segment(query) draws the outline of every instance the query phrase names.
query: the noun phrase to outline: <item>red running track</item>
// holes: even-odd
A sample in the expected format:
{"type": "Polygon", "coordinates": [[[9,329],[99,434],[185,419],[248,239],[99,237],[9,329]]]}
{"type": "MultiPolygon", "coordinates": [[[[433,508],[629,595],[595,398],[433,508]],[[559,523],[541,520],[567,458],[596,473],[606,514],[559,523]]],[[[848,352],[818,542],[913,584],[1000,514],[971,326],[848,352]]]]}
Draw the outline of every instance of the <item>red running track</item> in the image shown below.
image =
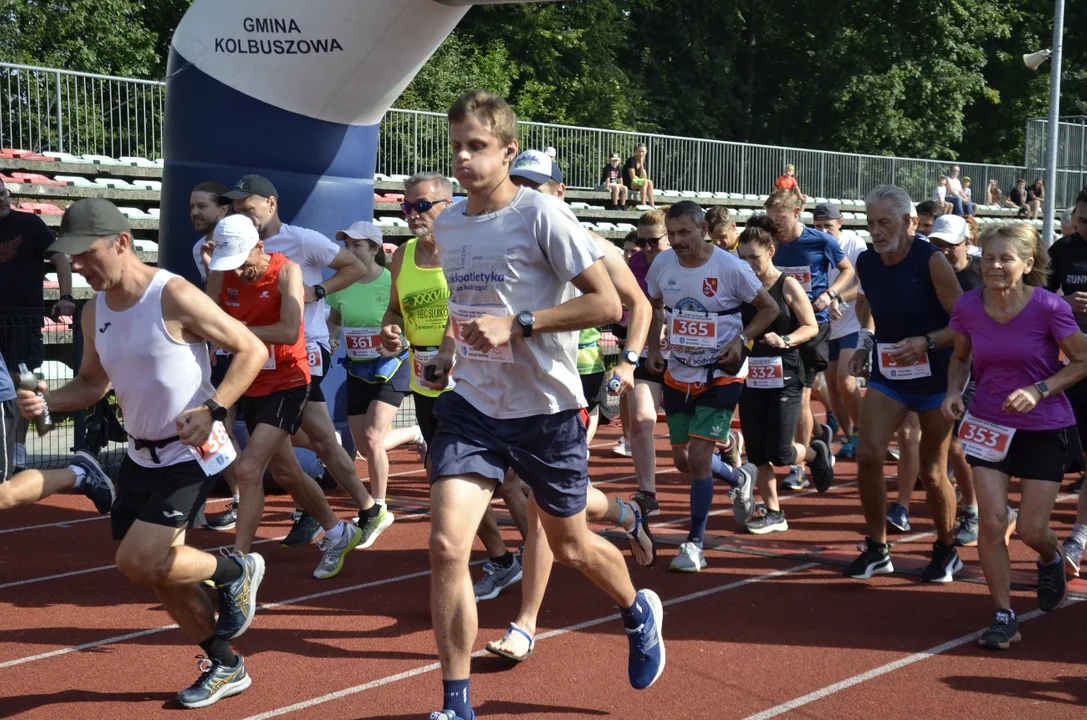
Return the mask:
{"type": "MultiPolygon", "coordinates": [[[[578,574],[559,567],[552,577],[533,658],[516,666],[480,651],[474,663],[473,697],[483,718],[768,718],[780,714],[808,718],[1022,718],[1087,717],[1087,606],[1075,598],[1056,612],[1036,618],[1031,552],[1015,539],[1010,546],[1018,585],[1013,604],[1025,621],[1022,644],[999,654],[977,650],[974,637],[991,619],[990,600],[977,568],[976,549],[962,549],[966,581],[939,586],[921,584],[914,575],[931,547],[931,526],[919,492],[913,508],[913,531],[894,552],[897,574],[862,583],[840,577],[839,566],[853,557],[863,531],[852,463],[837,464],[838,483],[828,494],[802,493],[784,498],[790,532],[760,537],[737,534],[728,499],[718,492],[707,545],[708,568],[697,575],[672,575],[666,570],[686,527],[687,485],[671,468],[665,440],[658,438],[661,552],[653,569],[631,566],[636,586],[654,588],[666,602],[667,670],[659,682],[645,693],[630,690],[625,674],[626,644],[614,606],[578,574]]],[[[437,708],[440,677],[428,613],[427,487],[414,452],[394,452],[390,495],[397,521],[370,550],[355,552],[338,578],[321,582],[309,577],[318,560],[316,548],[281,549],[275,541],[289,529],[291,505],[284,496],[270,497],[259,549],[269,562],[258,617],[237,645],[255,682],[247,692],[198,713],[219,718],[366,718],[418,720],[437,708]]],[[[154,717],[179,713],[174,694],[195,679],[197,648],[190,646],[148,592],[130,585],[114,568],[107,521],[90,515],[85,498],[64,495],[0,517],[0,718],[154,717]]],[[[593,481],[608,493],[633,493],[631,460],[610,454],[617,431],[606,426],[597,438],[592,461],[593,481]]],[[[516,587],[480,606],[479,648],[500,636],[520,605],[516,587]]],[[[1074,519],[1075,499],[1063,496],[1053,520],[1063,538],[1074,519]]],[[[190,532],[191,543],[208,549],[231,542],[231,533],[190,532]]],[[[350,512],[341,495],[333,498],[337,511],[350,512]]],[[[511,547],[518,541],[506,526],[511,547]]]]}

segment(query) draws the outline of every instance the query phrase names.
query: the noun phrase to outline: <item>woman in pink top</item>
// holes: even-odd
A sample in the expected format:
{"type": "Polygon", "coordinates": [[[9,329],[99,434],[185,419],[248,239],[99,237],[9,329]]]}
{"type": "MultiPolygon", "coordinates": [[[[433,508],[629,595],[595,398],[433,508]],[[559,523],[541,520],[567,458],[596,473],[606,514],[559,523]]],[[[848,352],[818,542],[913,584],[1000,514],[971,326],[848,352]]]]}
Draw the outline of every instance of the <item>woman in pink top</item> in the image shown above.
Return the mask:
{"type": "Polygon", "coordinates": [[[978,639],[982,648],[1005,649],[1021,639],[1014,611],[1010,607],[1010,564],[1005,540],[1008,487],[1011,476],[1021,478],[1021,501],[1017,528],[1020,539],[1039,554],[1037,595],[1041,611],[1050,612],[1063,602],[1066,592],[1063,556],[1049,523],[1069,452],[1079,453],[1075,418],[1063,391],[1087,375],[1087,339],[1079,329],[1068,304],[1044,287],[1049,271],[1049,257],[1035,227],[1025,224],[1011,224],[988,228],[981,236],[983,287],[963,294],[956,302],[949,326],[956,332],[954,359],[949,368],[948,394],[941,410],[950,419],[962,419],[959,436],[973,471],[979,509],[979,557],[996,609],[993,625],[978,639]],[[967,412],[961,395],[972,369],[977,391],[967,412]],[[1059,359],[1061,352],[1072,361],[1063,365],[1059,359]]]}

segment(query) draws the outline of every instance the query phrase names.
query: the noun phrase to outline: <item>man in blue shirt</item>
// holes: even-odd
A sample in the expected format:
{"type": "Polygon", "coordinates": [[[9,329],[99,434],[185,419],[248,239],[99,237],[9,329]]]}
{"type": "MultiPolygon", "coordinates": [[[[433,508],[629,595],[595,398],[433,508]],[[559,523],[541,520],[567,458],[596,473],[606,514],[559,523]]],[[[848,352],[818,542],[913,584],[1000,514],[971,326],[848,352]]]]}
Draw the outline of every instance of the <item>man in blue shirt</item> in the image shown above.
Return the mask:
{"type": "MultiPolygon", "coordinates": [[[[822,439],[829,447],[834,433],[825,425],[821,425],[819,435],[814,434],[815,424],[810,404],[813,385],[818,375],[829,366],[830,319],[840,317],[839,296],[854,281],[854,268],[833,236],[803,225],[799,219],[803,206],[799,198],[791,190],[779,189],[771,194],[764,205],[772,226],[776,245],[773,263],[785,274],[795,278],[808,294],[816,314],[818,333],[815,338],[798,347],[804,373],[801,415],[794,439],[807,447],[812,439],[822,439]],[[828,272],[833,266],[840,273],[833,283],[829,283],[828,272]]],[[[806,486],[803,467],[797,466],[785,482],[786,489],[798,490],[806,486]]]]}
{"type": "MultiPolygon", "coordinates": [[[[30,468],[13,475],[16,427],[19,419],[16,403],[16,393],[13,380],[7,371],[4,359],[0,354],[0,511],[36,502],[58,492],[67,491],[79,492],[91,498],[100,513],[107,514],[115,497],[114,487],[93,456],[89,452],[81,450],[74,455],[69,466],[64,469],[42,471],[30,468]]],[[[44,383],[39,383],[39,390],[45,390],[44,383]]]]}

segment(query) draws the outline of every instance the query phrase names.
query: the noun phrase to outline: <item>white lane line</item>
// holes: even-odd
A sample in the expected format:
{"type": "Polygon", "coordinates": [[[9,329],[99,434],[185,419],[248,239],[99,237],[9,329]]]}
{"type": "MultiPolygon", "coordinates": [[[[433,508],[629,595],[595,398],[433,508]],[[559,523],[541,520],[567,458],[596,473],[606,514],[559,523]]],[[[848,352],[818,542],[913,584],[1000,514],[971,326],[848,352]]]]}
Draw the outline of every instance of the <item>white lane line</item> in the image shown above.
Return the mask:
{"type": "MultiPolygon", "coordinates": [[[[244,720],[264,720],[285,715],[364,692],[441,669],[439,662],[425,665],[348,688],[248,717],[244,720]]],[[[683,603],[743,587],[749,585],[818,567],[818,563],[805,563],[800,565],[729,583],[668,600],[661,603],[666,607],[683,603]]],[[[535,639],[543,640],[621,619],[621,615],[617,613],[538,634],[535,639]]],[[[472,653],[473,658],[486,656],[489,654],[485,649],[472,653]]]]}
{"type": "MultiPolygon", "coordinates": [[[[873,679],[935,656],[974,641],[981,637],[987,629],[981,629],[920,652],[851,677],[745,718],[745,720],[766,720],[796,709],[873,679]]],[[[1025,623],[1042,615],[1042,610],[1034,610],[1017,618],[1020,623],[1025,623]]],[[[1082,600],[1070,599],[1062,608],[1082,600]]]]}
{"type": "MultiPolygon", "coordinates": [[[[67,647],[31,656],[11,660],[0,663],[0,669],[4,669],[98,647],[120,643],[132,639],[159,633],[178,628],[177,624],[171,624],[111,637],[74,646],[67,647]]],[[[382,586],[429,576],[431,571],[427,570],[320,592],[301,596],[271,603],[259,603],[257,609],[261,611],[299,604],[311,600],[339,595],[350,592],[382,586]]],[[[484,564],[484,559],[470,563],[470,565],[484,564]]]]}

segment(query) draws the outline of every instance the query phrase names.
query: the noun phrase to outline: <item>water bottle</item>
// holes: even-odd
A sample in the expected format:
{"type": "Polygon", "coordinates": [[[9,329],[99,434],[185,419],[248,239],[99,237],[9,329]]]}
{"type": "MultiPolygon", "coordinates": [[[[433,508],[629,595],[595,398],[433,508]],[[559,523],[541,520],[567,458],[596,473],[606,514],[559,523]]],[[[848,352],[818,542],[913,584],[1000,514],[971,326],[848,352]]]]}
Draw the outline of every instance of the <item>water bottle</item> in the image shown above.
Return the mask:
{"type": "Polygon", "coordinates": [[[612,376],[608,382],[607,387],[609,392],[613,394],[618,392],[620,388],[621,384],[621,379],[617,376],[612,376]]]}
{"type": "Polygon", "coordinates": [[[43,413],[34,420],[39,437],[44,436],[56,427],[52,422],[48,407],[43,393],[38,390],[38,378],[27,367],[24,363],[20,363],[18,367],[19,371],[19,389],[24,390],[34,391],[41,400],[43,407],[43,413]]]}

